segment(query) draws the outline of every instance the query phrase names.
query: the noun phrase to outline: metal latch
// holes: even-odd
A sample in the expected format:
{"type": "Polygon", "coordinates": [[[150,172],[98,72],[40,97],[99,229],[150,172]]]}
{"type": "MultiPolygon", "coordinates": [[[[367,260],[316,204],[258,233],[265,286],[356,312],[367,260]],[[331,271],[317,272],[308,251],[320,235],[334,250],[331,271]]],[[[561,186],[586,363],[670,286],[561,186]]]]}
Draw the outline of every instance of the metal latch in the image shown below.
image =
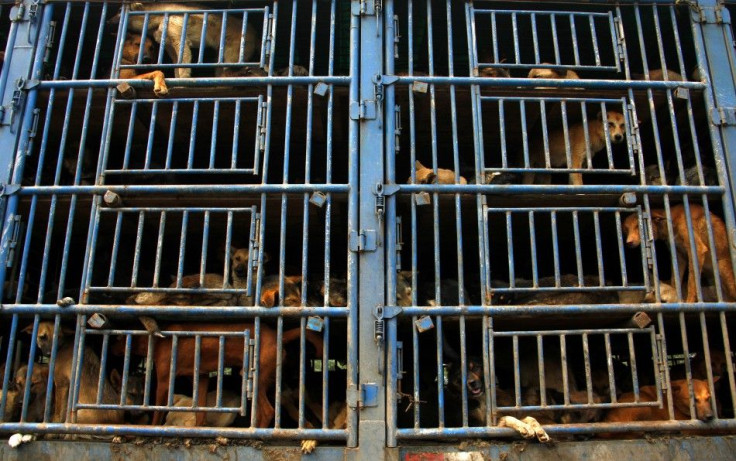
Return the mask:
{"type": "Polygon", "coordinates": [[[273,35],[274,33],[273,29],[274,25],[274,19],[273,14],[268,14],[267,28],[266,39],[264,45],[265,48],[264,59],[265,62],[263,62],[264,68],[267,68],[272,52],[273,35]]]}
{"type": "MultiPolygon", "coordinates": [[[[640,151],[639,146],[639,124],[636,115],[636,110],[634,104],[626,104],[625,106],[628,112],[629,124],[630,131],[633,142],[630,143],[633,155],[638,155],[640,151]]],[[[635,174],[635,169],[632,169],[632,174],[635,174]]]]}
{"type": "Polygon", "coordinates": [[[15,115],[19,110],[23,103],[24,97],[24,92],[26,80],[20,77],[16,82],[16,88],[13,93],[10,104],[9,102],[10,119],[8,123],[5,123],[4,118],[5,113],[8,108],[9,107],[3,106],[0,109],[0,124],[9,126],[13,124],[14,119],[15,115]]]}
{"type": "Polygon", "coordinates": [[[379,17],[382,10],[382,0],[362,0],[358,3],[353,3],[351,13],[355,16],[364,16],[375,15],[379,17]]]}
{"type": "Polygon", "coordinates": [[[396,254],[396,272],[401,271],[401,254],[403,247],[403,225],[401,216],[396,216],[396,236],[395,240],[396,254]]]}
{"type": "MultiPolygon", "coordinates": [[[[8,250],[6,262],[6,267],[11,268],[14,264],[16,255],[15,253],[17,248],[21,233],[22,223],[20,215],[13,215],[9,222],[11,228],[12,226],[11,235],[8,244],[8,250]]],[[[3,189],[6,187],[8,186],[4,186],[3,189]]]]}
{"type": "Polygon", "coordinates": [[[736,125],[736,107],[719,107],[711,110],[711,120],[714,125],[719,126],[727,126],[736,125]]]}
{"type": "Polygon", "coordinates": [[[374,252],[377,248],[377,234],[375,230],[362,230],[359,232],[355,231],[351,231],[349,235],[349,249],[353,252],[374,252]]]}
{"type": "Polygon", "coordinates": [[[617,40],[616,47],[618,58],[620,62],[625,62],[626,55],[625,48],[625,41],[624,28],[622,23],[619,17],[615,17],[614,20],[616,26],[615,31],[616,29],[617,40]]]}
{"type": "Polygon", "coordinates": [[[353,386],[347,390],[346,400],[349,407],[353,409],[371,407],[378,407],[378,385],[375,383],[361,383],[359,389],[357,389],[353,386]]]}

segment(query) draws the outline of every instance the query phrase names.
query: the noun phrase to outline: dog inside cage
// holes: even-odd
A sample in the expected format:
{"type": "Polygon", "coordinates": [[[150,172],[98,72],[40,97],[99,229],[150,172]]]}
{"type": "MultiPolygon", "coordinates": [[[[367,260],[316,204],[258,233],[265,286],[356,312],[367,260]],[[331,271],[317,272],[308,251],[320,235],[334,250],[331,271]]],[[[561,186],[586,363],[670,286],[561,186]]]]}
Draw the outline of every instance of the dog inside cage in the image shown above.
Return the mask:
{"type": "Polygon", "coordinates": [[[305,454],[320,443],[355,446],[361,411],[372,412],[372,383],[357,380],[378,368],[377,385],[389,444],[425,439],[453,443],[459,438],[533,438],[542,443],[580,436],[637,437],[660,431],[700,435],[732,430],[736,392],[729,325],[735,297],[731,181],[719,128],[730,124],[730,112],[715,110],[706,56],[689,7],[679,4],[459,1],[348,2],[259,0],[246,2],[146,3],[49,2],[46,49],[40,48],[35,103],[17,137],[32,133],[14,159],[3,237],[3,320],[0,330],[0,415],[7,429],[75,436],[96,433],[251,438],[270,442],[299,441],[305,454]],[[363,29],[379,4],[377,31],[363,29]]]}

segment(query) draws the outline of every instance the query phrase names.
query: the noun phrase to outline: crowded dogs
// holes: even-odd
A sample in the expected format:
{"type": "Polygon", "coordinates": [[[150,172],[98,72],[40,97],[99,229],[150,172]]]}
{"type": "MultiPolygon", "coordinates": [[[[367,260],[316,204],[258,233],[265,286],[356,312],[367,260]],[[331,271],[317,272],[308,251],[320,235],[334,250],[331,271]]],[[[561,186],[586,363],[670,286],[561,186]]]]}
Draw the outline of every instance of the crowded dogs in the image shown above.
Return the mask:
{"type": "MultiPolygon", "coordinates": [[[[588,120],[586,137],[585,126],[582,122],[569,126],[568,133],[570,138],[566,140],[565,131],[561,129],[549,132],[549,161],[551,167],[563,167],[567,166],[572,169],[581,169],[587,161],[587,153],[589,148],[591,159],[598,152],[606,148],[607,141],[606,134],[610,139],[610,143],[622,143],[626,138],[626,121],[624,115],[618,112],[607,111],[604,118],[603,112],[599,113],[597,118],[588,120]],[[569,141],[571,162],[568,166],[567,158],[566,141],[569,141]]],[[[545,168],[546,166],[544,142],[540,136],[529,148],[529,156],[530,168],[545,168]]],[[[529,173],[523,175],[523,184],[548,184],[552,181],[549,174],[529,173]]],[[[583,185],[582,173],[570,173],[569,179],[571,185],[583,185]]]]}
{"type": "MultiPolygon", "coordinates": [[[[74,331],[62,327],[58,335],[57,353],[53,379],[54,383],[54,410],[53,422],[66,422],[67,403],[72,377],[72,364],[74,352],[74,342],[68,338],[69,333],[73,335],[74,331]]],[[[89,347],[84,347],[83,352],[82,367],[80,381],[77,385],[79,390],[78,403],[83,404],[93,404],[97,402],[98,392],[98,382],[100,371],[100,360],[96,353],[89,347]]],[[[116,410],[79,409],[76,413],[76,422],[80,424],[119,424],[124,422],[124,410],[116,410]]],[[[115,369],[109,379],[105,378],[102,383],[102,394],[100,403],[107,404],[121,404],[121,396],[119,391],[120,377],[115,369]]],[[[38,324],[36,341],[43,354],[47,355],[51,353],[54,330],[54,323],[49,321],[43,321],[38,324]]],[[[27,333],[32,333],[33,324],[22,330],[27,333]]],[[[135,403],[126,395],[125,403],[130,404],[135,403]]]]}
{"type": "MultiPolygon", "coordinates": [[[[219,336],[203,336],[209,332],[234,332],[243,333],[247,330],[251,332],[251,337],[255,339],[254,323],[209,323],[207,324],[175,324],[168,326],[165,330],[173,333],[193,331],[201,333],[198,398],[198,406],[205,407],[209,373],[219,370],[219,336]]],[[[259,352],[257,365],[258,372],[255,427],[263,428],[269,425],[275,413],[274,408],[267,396],[268,389],[275,383],[277,354],[277,335],[275,330],[264,324],[260,324],[260,346],[255,346],[259,352]]],[[[154,346],[154,365],[157,379],[156,392],[156,406],[165,406],[168,397],[172,357],[172,336],[156,339],[154,346]]],[[[176,376],[193,376],[196,341],[193,336],[179,336],[178,341],[176,367],[176,376]]],[[[230,337],[224,339],[223,367],[243,367],[247,370],[249,366],[244,360],[244,337],[230,337]]],[[[134,354],[143,356],[147,354],[148,336],[134,336],[134,354]]],[[[317,355],[322,357],[323,345],[322,338],[307,330],[305,339],[313,345],[317,355]]],[[[285,345],[299,338],[301,334],[301,328],[283,331],[282,344],[285,345]]],[[[163,420],[163,412],[158,410],[154,412],[152,424],[159,425],[163,420]]],[[[196,426],[204,426],[206,419],[206,412],[197,412],[196,426]]]]}
{"type": "MultiPolygon", "coordinates": [[[[27,409],[26,422],[43,422],[47,390],[47,386],[49,374],[49,369],[48,365],[35,363],[33,366],[30,383],[30,398],[27,404],[27,409]]],[[[15,383],[16,389],[20,395],[21,399],[24,399],[27,381],[28,365],[23,365],[16,370],[15,379],[15,383]]]]}
{"type": "MultiPolygon", "coordinates": [[[[416,184],[459,184],[456,181],[456,175],[453,170],[438,168],[436,174],[432,168],[425,167],[418,159],[415,163],[416,173],[416,184]]],[[[458,180],[460,184],[464,185],[467,184],[467,180],[463,176],[459,176],[458,180]]],[[[412,182],[410,177],[407,181],[410,185],[412,182]]]]}
{"type": "MultiPolygon", "coordinates": [[[[690,420],[693,415],[697,419],[706,422],[711,421],[714,417],[711,405],[711,396],[706,380],[692,379],[694,400],[696,415],[690,413],[690,396],[687,380],[676,380],[671,382],[674,413],[674,420],[690,420]]],[[[615,408],[609,411],[604,421],[619,423],[624,422],[647,421],[669,420],[667,392],[663,392],[663,403],[661,407],[633,407],[615,408]]],[[[657,391],[655,386],[644,386],[640,388],[640,402],[657,401],[657,391]]],[[[634,393],[625,393],[617,400],[621,403],[635,402],[634,393]]]]}
{"type": "MultiPolygon", "coordinates": [[[[188,64],[192,63],[192,48],[206,47],[220,52],[223,23],[226,23],[224,37],[224,48],[221,53],[223,63],[241,63],[250,59],[254,55],[256,38],[254,29],[246,24],[243,52],[241,57],[241,42],[243,31],[243,21],[234,15],[218,12],[207,14],[206,33],[203,37],[204,16],[202,13],[190,14],[186,26],[184,22],[184,14],[169,14],[167,26],[165,23],[165,13],[176,11],[201,11],[201,7],[186,4],[168,3],[131,3],[130,11],[151,12],[148,16],[147,30],[143,30],[146,16],[134,14],[128,16],[128,31],[144,35],[152,33],[154,40],[165,48],[169,56],[175,63],[188,64]]],[[[216,69],[216,75],[223,77],[238,75],[236,71],[232,68],[225,67],[216,69]]],[[[191,78],[191,68],[175,68],[175,77],[180,78],[191,78]]],[[[113,24],[120,22],[119,13],[109,21],[113,24]]]]}
{"type": "MultiPolygon", "coordinates": [[[[202,293],[156,292],[143,292],[135,295],[130,298],[131,303],[142,305],[163,305],[186,306],[196,305],[209,306],[227,306],[238,305],[238,296],[231,293],[218,293],[214,292],[202,293]]],[[[230,289],[231,287],[220,274],[206,273],[200,279],[200,274],[192,274],[181,277],[181,286],[177,287],[177,282],[173,281],[168,288],[197,289],[230,289]]]]}
{"type": "MultiPolygon", "coordinates": [[[[133,65],[137,64],[140,56],[144,62],[150,60],[153,53],[153,41],[149,38],[144,38],[138,34],[127,34],[123,46],[120,62],[121,65],[133,65]]],[[[154,81],[154,92],[156,96],[161,97],[168,95],[168,88],[166,84],[163,72],[157,70],[139,75],[134,69],[125,68],[120,70],[119,74],[119,78],[124,79],[142,79],[154,81]]]]}
{"type": "MultiPolygon", "coordinates": [[[[713,274],[712,261],[712,254],[709,246],[708,229],[704,207],[692,203],[690,210],[694,234],[695,254],[690,251],[690,237],[687,227],[687,222],[684,205],[673,205],[670,210],[679,274],[673,274],[671,285],[675,286],[676,276],[682,284],[686,267],[688,271],[686,302],[691,303],[697,300],[696,279],[700,280],[702,272],[713,274]],[[700,273],[696,274],[694,262],[696,257],[700,273]]],[[[736,300],[736,284],[730,258],[730,247],[724,222],[717,216],[710,212],[710,219],[715,245],[715,255],[721,280],[721,285],[727,300],[736,300]]],[[[666,209],[651,209],[653,239],[668,241],[670,236],[668,230],[666,209]]],[[[627,238],[626,242],[629,247],[638,247],[641,243],[638,215],[634,214],[629,216],[624,220],[623,229],[627,238]]]]}

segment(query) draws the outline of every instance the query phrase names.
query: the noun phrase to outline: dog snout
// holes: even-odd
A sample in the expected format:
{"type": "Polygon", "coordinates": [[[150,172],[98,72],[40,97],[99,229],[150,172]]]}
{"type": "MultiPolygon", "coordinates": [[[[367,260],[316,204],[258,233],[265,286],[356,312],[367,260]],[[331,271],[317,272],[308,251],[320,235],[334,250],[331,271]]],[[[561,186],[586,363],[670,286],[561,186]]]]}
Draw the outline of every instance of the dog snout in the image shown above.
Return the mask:
{"type": "Polygon", "coordinates": [[[612,136],[612,139],[614,143],[618,143],[622,142],[624,138],[622,134],[621,133],[617,133],[612,136]]]}
{"type": "Polygon", "coordinates": [[[242,264],[238,265],[233,268],[234,273],[240,278],[243,278],[247,276],[247,274],[246,265],[242,264]]]}
{"type": "Polygon", "coordinates": [[[482,392],[483,388],[481,380],[478,379],[474,377],[469,377],[467,381],[467,386],[469,391],[474,395],[480,394],[482,392]]]}
{"type": "Polygon", "coordinates": [[[712,421],[714,419],[714,415],[709,405],[707,408],[701,409],[699,416],[700,421],[708,422],[712,421]]]}

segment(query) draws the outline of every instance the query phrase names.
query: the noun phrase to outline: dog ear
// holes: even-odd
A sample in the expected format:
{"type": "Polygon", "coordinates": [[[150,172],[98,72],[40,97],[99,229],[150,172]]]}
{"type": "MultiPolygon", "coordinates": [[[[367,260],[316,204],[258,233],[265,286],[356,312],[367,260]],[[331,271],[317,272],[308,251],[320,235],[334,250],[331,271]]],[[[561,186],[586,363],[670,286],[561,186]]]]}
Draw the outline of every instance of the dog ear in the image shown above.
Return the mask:
{"type": "Polygon", "coordinates": [[[651,212],[651,218],[656,221],[659,221],[666,220],[666,211],[663,209],[652,209],[651,212]]]}
{"type": "Polygon", "coordinates": [[[113,369],[110,374],[110,382],[115,389],[121,389],[122,387],[122,378],[120,374],[117,369],[113,369]]]}
{"type": "Polygon", "coordinates": [[[427,183],[430,184],[438,184],[439,182],[437,175],[433,172],[427,175],[427,183]]]}
{"type": "Polygon", "coordinates": [[[266,251],[262,251],[262,263],[266,263],[270,261],[270,256],[266,251]]]}
{"type": "Polygon", "coordinates": [[[267,288],[262,290],[261,297],[261,304],[265,307],[273,307],[275,304],[275,300],[278,292],[278,288],[267,288]]]}
{"type": "Polygon", "coordinates": [[[139,2],[134,2],[136,3],[131,3],[129,6],[129,10],[134,11],[138,10],[142,10],[144,8],[144,4],[139,2]]]}
{"type": "Polygon", "coordinates": [[[21,330],[23,332],[28,334],[32,334],[33,330],[33,324],[31,324],[21,330]]]}

